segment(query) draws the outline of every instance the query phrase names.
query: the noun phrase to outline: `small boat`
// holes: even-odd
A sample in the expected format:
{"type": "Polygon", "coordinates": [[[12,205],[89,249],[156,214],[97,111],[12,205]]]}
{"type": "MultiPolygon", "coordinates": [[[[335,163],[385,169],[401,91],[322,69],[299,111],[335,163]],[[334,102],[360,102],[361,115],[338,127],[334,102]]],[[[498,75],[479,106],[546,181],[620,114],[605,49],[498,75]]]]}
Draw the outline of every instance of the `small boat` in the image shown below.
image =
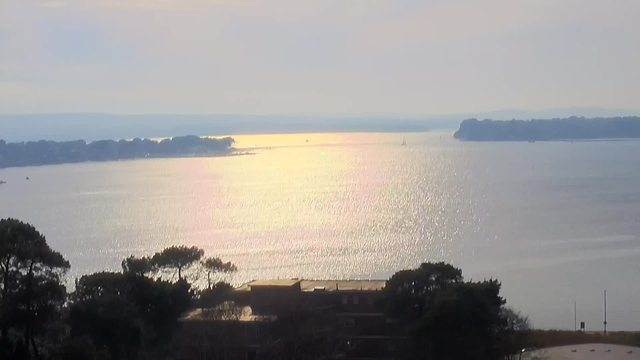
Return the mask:
{"type": "Polygon", "coordinates": [[[406,139],[403,138],[403,143],[402,141],[401,146],[407,146],[406,139]]]}
{"type": "Polygon", "coordinates": [[[30,179],[27,175],[26,180],[30,180],[30,179]]]}
{"type": "Polygon", "coordinates": [[[0,185],[5,184],[6,184],[6,181],[0,180],[0,185]]]}

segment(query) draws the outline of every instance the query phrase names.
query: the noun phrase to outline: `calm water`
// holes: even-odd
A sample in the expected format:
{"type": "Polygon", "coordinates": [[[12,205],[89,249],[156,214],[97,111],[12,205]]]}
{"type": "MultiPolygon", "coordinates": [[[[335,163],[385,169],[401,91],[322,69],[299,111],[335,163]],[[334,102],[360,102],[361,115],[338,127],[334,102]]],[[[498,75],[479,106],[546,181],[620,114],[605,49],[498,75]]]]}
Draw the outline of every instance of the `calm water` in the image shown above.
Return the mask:
{"type": "Polygon", "coordinates": [[[462,268],[467,279],[499,278],[503,283],[503,293],[511,305],[530,315],[536,327],[573,328],[573,302],[578,301],[578,316],[591,330],[602,329],[602,291],[608,289],[609,329],[640,331],[640,142],[462,143],[453,140],[450,133],[406,134],[407,147],[400,147],[404,134],[310,134],[237,136],[238,146],[249,149],[256,155],[220,158],[165,159],[65,165],[0,170],[0,178],[9,182],[0,187],[0,217],[15,217],[34,224],[72,263],[71,278],[98,270],[119,269],[121,259],[130,254],[147,255],[173,244],[197,245],[238,265],[240,270],[232,280],[237,283],[256,278],[301,277],[311,278],[384,277],[397,270],[416,266],[424,260],[447,260],[462,268]]]}

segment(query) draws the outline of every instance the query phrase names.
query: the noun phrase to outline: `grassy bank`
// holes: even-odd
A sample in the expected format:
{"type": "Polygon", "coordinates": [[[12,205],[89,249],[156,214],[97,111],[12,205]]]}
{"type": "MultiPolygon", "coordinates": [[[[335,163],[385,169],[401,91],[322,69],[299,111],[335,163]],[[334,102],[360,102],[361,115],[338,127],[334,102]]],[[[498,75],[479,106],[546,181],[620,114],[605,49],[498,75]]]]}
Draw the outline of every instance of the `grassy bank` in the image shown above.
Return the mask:
{"type": "Polygon", "coordinates": [[[634,346],[640,346],[640,332],[608,332],[605,337],[602,332],[584,332],[553,330],[534,330],[532,335],[537,347],[543,348],[550,347],[569,345],[592,343],[601,343],[634,346]]]}

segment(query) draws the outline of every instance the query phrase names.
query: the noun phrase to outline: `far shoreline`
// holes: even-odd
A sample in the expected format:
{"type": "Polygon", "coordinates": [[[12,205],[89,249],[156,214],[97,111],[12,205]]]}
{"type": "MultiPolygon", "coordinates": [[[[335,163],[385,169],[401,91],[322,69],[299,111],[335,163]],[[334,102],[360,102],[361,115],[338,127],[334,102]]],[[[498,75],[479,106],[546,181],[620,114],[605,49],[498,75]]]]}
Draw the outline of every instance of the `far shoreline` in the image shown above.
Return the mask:
{"type": "Polygon", "coordinates": [[[567,118],[516,120],[507,121],[486,119],[480,120],[473,118],[462,121],[458,129],[452,136],[456,139],[464,141],[526,141],[530,142],[543,141],[556,141],[560,140],[571,141],[582,141],[593,140],[598,141],[636,139],[640,139],[640,117],[634,116],[599,118],[588,118],[572,116],[567,118]]]}
{"type": "Polygon", "coordinates": [[[232,146],[235,141],[232,137],[218,138],[207,138],[194,135],[187,135],[158,140],[136,138],[132,140],[100,140],[89,142],[82,140],[66,141],[62,142],[42,140],[36,141],[8,143],[4,140],[0,140],[0,168],[4,168],[89,162],[102,162],[135,159],[204,156],[213,156],[228,155],[238,151],[232,146]]]}
{"type": "Polygon", "coordinates": [[[631,142],[640,141],[640,138],[595,138],[593,139],[569,139],[529,140],[520,140],[516,139],[502,140],[478,140],[456,139],[460,142],[467,143],[529,143],[534,143],[538,142],[542,143],[577,142],[631,142]]]}

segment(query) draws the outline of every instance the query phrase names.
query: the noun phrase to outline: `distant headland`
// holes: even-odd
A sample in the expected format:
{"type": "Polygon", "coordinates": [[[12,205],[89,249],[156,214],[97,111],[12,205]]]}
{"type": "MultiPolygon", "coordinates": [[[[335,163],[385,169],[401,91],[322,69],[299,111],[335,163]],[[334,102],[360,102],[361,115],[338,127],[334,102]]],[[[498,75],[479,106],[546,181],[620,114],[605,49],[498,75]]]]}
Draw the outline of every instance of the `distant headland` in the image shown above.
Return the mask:
{"type": "Polygon", "coordinates": [[[9,143],[0,139],[0,168],[45,165],[94,161],[107,161],[144,158],[161,158],[166,157],[227,155],[231,153],[231,147],[234,142],[232,137],[216,138],[205,138],[191,135],[164,139],[159,141],[147,139],[119,140],[104,140],[89,142],[82,140],[64,142],[46,141],[45,140],[24,142],[9,143]]]}
{"type": "Polygon", "coordinates": [[[615,139],[621,139],[640,138],[640,117],[634,116],[622,117],[592,118],[577,117],[573,116],[568,118],[557,118],[546,120],[519,120],[503,121],[468,119],[461,123],[458,130],[454,134],[454,138],[469,141],[537,141],[572,140],[615,139]]]}

